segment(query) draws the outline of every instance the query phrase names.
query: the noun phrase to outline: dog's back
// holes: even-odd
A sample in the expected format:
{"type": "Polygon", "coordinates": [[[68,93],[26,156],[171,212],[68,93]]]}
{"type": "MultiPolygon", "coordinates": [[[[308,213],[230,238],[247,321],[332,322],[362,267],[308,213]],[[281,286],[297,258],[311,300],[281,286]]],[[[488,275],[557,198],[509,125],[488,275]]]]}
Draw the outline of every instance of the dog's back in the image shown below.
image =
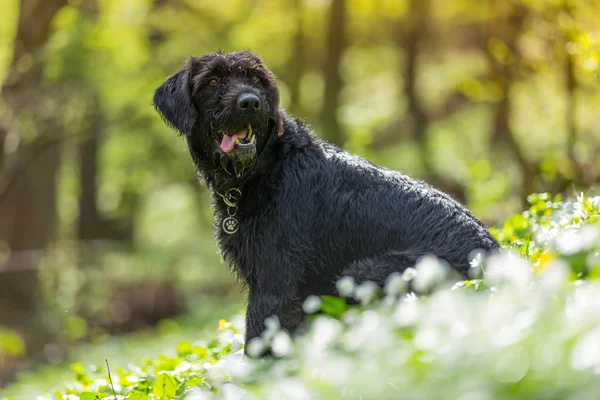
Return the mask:
{"type": "Polygon", "coordinates": [[[325,266],[328,273],[341,274],[350,264],[370,259],[375,267],[377,257],[393,263],[398,270],[411,266],[422,255],[433,254],[445,260],[462,274],[466,274],[469,266],[468,254],[475,249],[492,250],[499,248],[497,243],[477,218],[452,198],[422,182],[399,173],[381,168],[361,158],[315,138],[306,127],[294,120],[287,120],[285,127],[290,134],[284,136],[287,144],[280,149],[287,153],[280,162],[278,172],[277,201],[271,206],[283,208],[278,214],[286,229],[296,232],[288,240],[293,247],[312,250],[305,254],[317,259],[310,262],[325,266]]]}

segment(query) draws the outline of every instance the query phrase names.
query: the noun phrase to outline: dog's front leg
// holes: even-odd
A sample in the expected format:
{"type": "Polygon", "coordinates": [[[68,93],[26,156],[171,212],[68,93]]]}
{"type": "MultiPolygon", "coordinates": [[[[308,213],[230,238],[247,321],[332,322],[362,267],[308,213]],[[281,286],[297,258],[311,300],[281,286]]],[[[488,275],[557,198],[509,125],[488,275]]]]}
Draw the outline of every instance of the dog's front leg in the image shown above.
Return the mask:
{"type": "MultiPolygon", "coordinates": [[[[274,287],[270,284],[260,287],[250,288],[247,312],[246,317],[246,336],[245,341],[247,345],[253,339],[260,336],[265,328],[265,320],[272,316],[276,316],[279,320],[281,327],[292,334],[301,323],[303,318],[302,305],[302,301],[298,298],[296,286],[284,285],[287,287],[274,287]]],[[[248,347],[246,347],[246,354],[248,354],[248,347]]]]}

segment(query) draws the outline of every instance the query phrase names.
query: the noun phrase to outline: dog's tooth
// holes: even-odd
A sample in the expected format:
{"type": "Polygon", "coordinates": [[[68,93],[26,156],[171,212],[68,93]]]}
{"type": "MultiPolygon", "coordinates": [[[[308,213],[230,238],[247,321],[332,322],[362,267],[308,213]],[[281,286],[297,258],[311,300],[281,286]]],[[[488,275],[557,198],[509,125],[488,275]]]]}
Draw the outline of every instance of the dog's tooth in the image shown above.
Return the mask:
{"type": "Polygon", "coordinates": [[[247,133],[249,137],[252,137],[252,128],[250,123],[248,123],[247,129],[247,133]]]}
{"type": "Polygon", "coordinates": [[[239,145],[240,143],[240,141],[237,137],[236,139],[236,145],[239,145]]]}

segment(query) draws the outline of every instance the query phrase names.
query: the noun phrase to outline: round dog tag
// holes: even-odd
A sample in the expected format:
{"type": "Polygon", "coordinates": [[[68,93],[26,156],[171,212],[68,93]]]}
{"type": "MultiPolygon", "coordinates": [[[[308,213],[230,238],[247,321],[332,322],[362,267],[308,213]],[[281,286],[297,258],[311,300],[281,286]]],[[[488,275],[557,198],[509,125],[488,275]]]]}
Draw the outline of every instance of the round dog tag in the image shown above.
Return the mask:
{"type": "Polygon", "coordinates": [[[239,226],[238,222],[235,218],[231,217],[230,217],[223,219],[223,224],[222,224],[224,232],[231,235],[237,232],[239,226]]]}

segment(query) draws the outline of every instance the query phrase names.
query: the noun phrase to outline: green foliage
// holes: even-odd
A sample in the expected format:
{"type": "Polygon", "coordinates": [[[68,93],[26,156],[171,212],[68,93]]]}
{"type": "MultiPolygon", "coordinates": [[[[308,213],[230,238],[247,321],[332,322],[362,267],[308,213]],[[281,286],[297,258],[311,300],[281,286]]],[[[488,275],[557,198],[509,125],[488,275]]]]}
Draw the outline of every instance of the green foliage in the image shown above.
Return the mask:
{"type": "Polygon", "coordinates": [[[16,332],[12,330],[0,327],[0,367],[2,364],[1,360],[4,356],[8,356],[17,357],[23,356],[25,351],[25,345],[20,335],[16,332]]]}
{"type": "MultiPolygon", "coordinates": [[[[483,278],[453,283],[439,278],[447,276],[446,267],[428,257],[403,274],[389,278],[383,296],[376,288],[364,284],[357,287],[350,281],[338,282],[338,288],[359,301],[359,305],[347,306],[345,300],[329,296],[308,299],[304,309],[311,313],[308,331],[292,341],[275,320],[270,320],[261,338],[249,345],[248,352],[269,348],[280,359],[257,361],[242,357],[243,320],[241,316],[219,321],[217,334],[207,341],[183,342],[166,353],[116,370],[111,376],[118,399],[233,398],[278,398],[293,394],[295,398],[317,398],[361,397],[365,399],[392,398],[483,398],[506,399],[531,398],[591,398],[600,388],[596,372],[600,365],[600,315],[598,257],[600,250],[600,226],[596,221],[599,214],[600,198],[580,195],[575,201],[566,201],[548,194],[529,195],[530,209],[507,220],[493,232],[507,248],[506,254],[490,257],[477,257],[472,266],[473,276],[484,270],[483,278]],[[406,293],[407,280],[427,294],[406,293]]],[[[75,380],[55,395],[59,399],[96,399],[113,398],[108,376],[102,367],[94,367],[90,370],[74,363],[75,380]]]]}

